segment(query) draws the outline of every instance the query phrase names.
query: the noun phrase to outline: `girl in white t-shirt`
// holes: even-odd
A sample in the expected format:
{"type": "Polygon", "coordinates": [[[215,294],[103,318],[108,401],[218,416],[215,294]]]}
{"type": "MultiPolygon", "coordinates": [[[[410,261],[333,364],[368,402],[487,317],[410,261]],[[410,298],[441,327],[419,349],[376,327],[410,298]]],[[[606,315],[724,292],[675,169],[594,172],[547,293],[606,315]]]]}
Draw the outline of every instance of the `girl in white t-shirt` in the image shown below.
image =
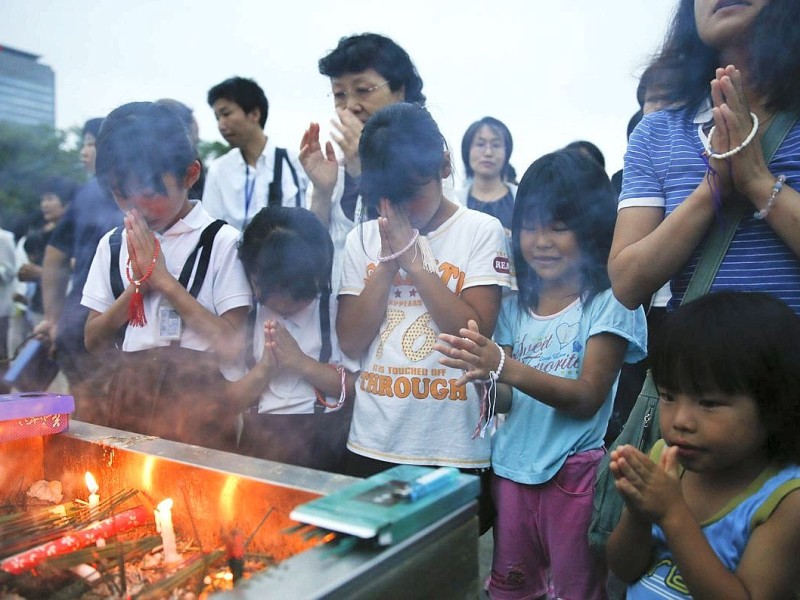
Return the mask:
{"type": "Polygon", "coordinates": [[[377,207],[379,219],[361,223],[347,238],[337,321],[338,339],[345,354],[361,361],[362,370],[356,389],[356,402],[348,443],[348,473],[366,477],[396,464],[451,466],[482,474],[489,468],[489,438],[473,438],[472,434],[479,410],[479,396],[474,386],[454,385],[462,372],[439,365],[432,345],[440,332],[455,333],[473,319],[487,336],[492,334],[499,309],[502,287],[509,286],[509,268],[502,225],[493,217],[462,207],[444,196],[441,183],[451,175],[450,155],[436,123],[422,106],[400,102],[380,109],[366,122],[359,145],[362,166],[361,191],[367,206],[377,207]]]}

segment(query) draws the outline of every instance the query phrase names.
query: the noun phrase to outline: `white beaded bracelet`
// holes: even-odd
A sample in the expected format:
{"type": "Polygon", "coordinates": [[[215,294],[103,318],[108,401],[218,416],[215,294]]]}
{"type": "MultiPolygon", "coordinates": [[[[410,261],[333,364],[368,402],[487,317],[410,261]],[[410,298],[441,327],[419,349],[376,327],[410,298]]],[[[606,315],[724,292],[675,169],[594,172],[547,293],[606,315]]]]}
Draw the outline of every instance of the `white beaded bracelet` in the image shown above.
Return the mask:
{"type": "Polygon", "coordinates": [[[500,353],[500,358],[498,366],[495,370],[489,371],[489,376],[491,380],[495,382],[499,380],[504,366],[506,355],[502,348],[499,344],[495,343],[500,353]]]}
{"type": "Polygon", "coordinates": [[[715,131],[715,126],[712,127],[703,143],[707,157],[719,160],[729,158],[742,150],[753,140],[758,130],[759,122],[757,114],[750,112],[753,124],[751,131],[742,143],[738,146],[724,153],[714,153],[712,146],[712,138],[715,131]]]}
{"type": "Polygon", "coordinates": [[[772,209],[778,194],[781,190],[786,179],[786,175],[779,174],[772,188],[771,194],[767,202],[766,206],[762,209],[753,213],[753,217],[758,220],[761,220],[765,219],[772,209]]]}
{"type": "Polygon", "coordinates": [[[384,257],[380,255],[380,251],[378,254],[377,259],[379,263],[388,262],[394,260],[412,248],[419,238],[419,230],[413,229],[413,234],[410,240],[406,246],[402,249],[390,255],[384,257]]]}

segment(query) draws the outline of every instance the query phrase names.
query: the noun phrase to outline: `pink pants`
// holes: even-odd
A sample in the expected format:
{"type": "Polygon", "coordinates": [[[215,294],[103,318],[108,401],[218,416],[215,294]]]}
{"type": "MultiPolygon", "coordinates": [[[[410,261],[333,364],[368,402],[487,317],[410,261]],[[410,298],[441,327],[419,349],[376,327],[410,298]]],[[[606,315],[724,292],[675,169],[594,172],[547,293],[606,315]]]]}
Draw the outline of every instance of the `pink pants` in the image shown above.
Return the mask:
{"type": "Polygon", "coordinates": [[[535,485],[520,484],[495,475],[492,481],[492,493],[497,512],[494,528],[494,549],[492,571],[487,588],[491,598],[498,600],[547,597],[548,592],[563,600],[580,600],[605,599],[606,568],[602,561],[593,555],[588,546],[587,533],[591,516],[594,484],[598,464],[605,450],[597,449],[570,456],[553,479],[543,484],[535,485]]]}

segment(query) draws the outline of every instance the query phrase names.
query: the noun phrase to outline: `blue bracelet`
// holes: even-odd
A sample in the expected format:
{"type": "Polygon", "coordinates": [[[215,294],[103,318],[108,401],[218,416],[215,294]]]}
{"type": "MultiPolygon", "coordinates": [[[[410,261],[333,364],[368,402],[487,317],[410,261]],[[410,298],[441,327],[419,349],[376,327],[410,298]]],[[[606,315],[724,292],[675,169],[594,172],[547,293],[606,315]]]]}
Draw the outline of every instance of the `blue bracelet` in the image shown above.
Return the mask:
{"type": "Polygon", "coordinates": [[[758,220],[762,220],[765,219],[771,210],[776,200],[778,194],[781,190],[786,179],[786,175],[780,174],[777,178],[774,185],[773,185],[770,197],[767,202],[766,206],[762,209],[753,213],[753,217],[758,220]]]}

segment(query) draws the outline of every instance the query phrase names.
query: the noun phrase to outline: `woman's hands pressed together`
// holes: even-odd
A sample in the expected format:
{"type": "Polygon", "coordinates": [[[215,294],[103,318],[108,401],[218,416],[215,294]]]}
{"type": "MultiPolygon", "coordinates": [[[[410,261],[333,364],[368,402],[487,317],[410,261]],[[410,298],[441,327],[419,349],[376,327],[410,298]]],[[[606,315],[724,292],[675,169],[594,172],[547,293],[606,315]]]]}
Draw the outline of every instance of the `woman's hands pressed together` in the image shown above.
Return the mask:
{"type": "MultiPolygon", "coordinates": [[[[746,139],[755,126],[744,90],[741,72],[733,65],[716,69],[716,77],[710,84],[713,105],[714,131],[712,140],[713,152],[721,154],[739,147],[746,139]]],[[[759,141],[765,128],[762,122],[761,130],[755,139],[727,159],[711,159],[711,163],[718,174],[723,198],[735,190],[749,198],[762,195],[770,188],[773,178],[765,162],[759,141]]]]}

